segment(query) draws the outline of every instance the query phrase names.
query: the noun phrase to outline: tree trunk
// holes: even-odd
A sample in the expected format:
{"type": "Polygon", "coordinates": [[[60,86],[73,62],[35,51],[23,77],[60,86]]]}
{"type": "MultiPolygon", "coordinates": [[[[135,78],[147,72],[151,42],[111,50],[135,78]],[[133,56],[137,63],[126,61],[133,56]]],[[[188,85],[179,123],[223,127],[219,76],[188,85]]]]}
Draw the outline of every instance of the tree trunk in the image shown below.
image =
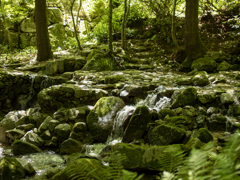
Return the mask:
{"type": "Polygon", "coordinates": [[[36,23],[37,41],[37,46],[38,52],[37,57],[37,61],[43,61],[49,59],[53,57],[53,54],[51,50],[51,47],[49,39],[48,28],[47,19],[46,4],[46,0],[35,0],[35,19],[36,23]]]}
{"type": "Polygon", "coordinates": [[[176,38],[176,34],[175,29],[176,31],[175,26],[175,17],[176,3],[177,0],[174,0],[173,10],[172,19],[172,38],[174,43],[177,48],[178,51],[180,48],[178,42],[176,38]]]}
{"type": "Polygon", "coordinates": [[[73,23],[75,35],[75,37],[77,41],[79,50],[83,50],[82,45],[81,47],[80,43],[77,33],[76,26],[73,14],[73,6],[75,2],[75,0],[74,0],[70,3],[72,3],[70,9],[73,23]]]}
{"type": "Polygon", "coordinates": [[[122,25],[121,41],[122,45],[121,43],[122,49],[126,50],[127,49],[126,36],[126,29],[127,15],[127,8],[128,10],[127,5],[127,0],[124,0],[124,11],[122,25]]]}
{"type": "MultiPolygon", "coordinates": [[[[77,12],[76,24],[76,28],[77,26],[80,32],[81,27],[79,26],[81,25],[79,21],[80,11],[82,7],[82,0],[79,0],[79,6],[77,12]]],[[[81,19],[80,20],[81,22],[81,19]]]]}
{"type": "Polygon", "coordinates": [[[198,12],[199,0],[186,0],[185,22],[185,48],[186,58],[182,66],[183,69],[181,70],[188,71],[189,71],[191,67],[192,62],[196,59],[202,57],[205,53],[206,52],[204,47],[200,39],[200,37],[198,25],[198,12]]]}
{"type": "Polygon", "coordinates": [[[113,52],[113,47],[112,42],[113,44],[112,28],[112,7],[113,9],[112,4],[112,0],[109,0],[109,52],[107,53],[112,54],[113,52]]]}

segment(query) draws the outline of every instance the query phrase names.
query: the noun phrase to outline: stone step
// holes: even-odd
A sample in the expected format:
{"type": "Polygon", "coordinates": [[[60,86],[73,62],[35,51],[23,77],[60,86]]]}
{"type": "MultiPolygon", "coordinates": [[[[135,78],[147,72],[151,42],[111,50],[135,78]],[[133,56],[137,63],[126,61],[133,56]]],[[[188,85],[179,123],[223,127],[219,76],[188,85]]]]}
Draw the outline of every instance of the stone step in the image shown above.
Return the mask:
{"type": "Polygon", "coordinates": [[[131,69],[144,70],[150,70],[154,69],[154,66],[141,64],[136,64],[128,63],[126,64],[125,65],[126,70],[127,69],[131,69]]]}
{"type": "Polygon", "coordinates": [[[155,57],[159,55],[158,52],[152,51],[148,51],[146,52],[142,52],[134,53],[133,56],[137,58],[146,58],[155,57]]]}
{"type": "Polygon", "coordinates": [[[126,62],[137,64],[151,64],[151,59],[149,58],[145,58],[147,59],[143,58],[139,59],[141,58],[132,58],[130,59],[126,62]]]}

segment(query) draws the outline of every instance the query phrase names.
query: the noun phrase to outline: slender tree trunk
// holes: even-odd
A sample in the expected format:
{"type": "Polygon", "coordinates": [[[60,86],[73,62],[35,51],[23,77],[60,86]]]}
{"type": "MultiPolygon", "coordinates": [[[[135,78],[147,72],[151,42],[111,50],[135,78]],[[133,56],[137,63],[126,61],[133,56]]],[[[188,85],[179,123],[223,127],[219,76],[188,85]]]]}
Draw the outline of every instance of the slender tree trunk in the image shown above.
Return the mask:
{"type": "Polygon", "coordinates": [[[127,8],[128,10],[127,5],[127,0],[124,0],[124,11],[122,25],[121,41],[122,45],[121,43],[122,49],[126,50],[127,49],[126,44],[127,44],[126,41],[126,29],[127,15],[127,8]]]}
{"type": "MultiPolygon", "coordinates": [[[[79,5],[77,13],[76,23],[76,27],[79,27],[78,29],[79,29],[80,32],[80,27],[81,24],[80,25],[78,18],[79,20],[80,11],[82,7],[82,0],[79,0],[79,5]]],[[[81,19],[80,20],[81,22],[81,19]]]]}
{"type": "Polygon", "coordinates": [[[43,61],[49,59],[53,57],[53,54],[51,50],[51,46],[50,44],[48,30],[46,6],[46,0],[35,0],[35,17],[36,23],[37,41],[37,46],[38,52],[37,57],[37,61],[43,61]]]}
{"type": "Polygon", "coordinates": [[[76,26],[73,14],[73,6],[75,2],[75,0],[74,0],[70,3],[72,3],[70,9],[73,23],[75,35],[75,37],[77,41],[79,50],[83,50],[83,49],[80,43],[77,32],[76,27],[76,26]]]}
{"type": "Polygon", "coordinates": [[[191,70],[191,65],[193,61],[194,60],[203,56],[205,53],[206,52],[204,47],[200,39],[199,29],[198,24],[198,14],[199,0],[186,0],[185,22],[185,48],[186,58],[182,65],[182,69],[183,71],[187,71],[191,70]]]}
{"type": "Polygon", "coordinates": [[[177,0],[174,0],[173,10],[172,17],[172,38],[174,43],[177,48],[178,51],[180,48],[178,42],[176,38],[176,34],[175,30],[176,32],[175,25],[175,17],[176,3],[177,0]]]}
{"type": "Polygon", "coordinates": [[[112,7],[113,9],[112,4],[112,0],[109,0],[109,52],[107,53],[112,54],[113,52],[113,47],[112,42],[113,44],[112,28],[112,7]]]}

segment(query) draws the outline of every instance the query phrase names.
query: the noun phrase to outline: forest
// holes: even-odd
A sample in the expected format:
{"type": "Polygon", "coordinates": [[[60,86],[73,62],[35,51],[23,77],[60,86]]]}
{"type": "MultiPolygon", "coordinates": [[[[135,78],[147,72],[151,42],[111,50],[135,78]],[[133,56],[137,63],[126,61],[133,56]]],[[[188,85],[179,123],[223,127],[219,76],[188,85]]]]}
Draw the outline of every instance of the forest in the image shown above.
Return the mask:
{"type": "Polygon", "coordinates": [[[240,4],[240,0],[0,0],[0,180],[163,180],[240,180],[240,4]]]}

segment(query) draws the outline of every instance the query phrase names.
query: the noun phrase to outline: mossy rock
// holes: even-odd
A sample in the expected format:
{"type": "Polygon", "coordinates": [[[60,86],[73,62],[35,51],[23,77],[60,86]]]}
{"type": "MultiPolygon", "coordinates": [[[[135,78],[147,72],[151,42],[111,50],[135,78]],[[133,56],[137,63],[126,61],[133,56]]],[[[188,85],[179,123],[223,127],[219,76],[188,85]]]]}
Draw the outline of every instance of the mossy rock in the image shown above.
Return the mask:
{"type": "Polygon", "coordinates": [[[82,152],[82,143],[74,139],[70,138],[66,140],[60,145],[60,153],[63,154],[69,154],[67,155],[78,152],[82,152]]]}
{"type": "Polygon", "coordinates": [[[204,128],[200,128],[196,134],[196,136],[195,134],[196,138],[200,139],[203,143],[208,143],[208,142],[213,140],[213,137],[211,133],[208,129],[204,128]]]}
{"type": "Polygon", "coordinates": [[[92,109],[87,117],[87,125],[91,134],[94,136],[96,141],[101,142],[105,142],[112,131],[114,119],[116,115],[117,112],[125,106],[125,104],[122,99],[121,99],[117,97],[102,97],[102,98],[98,100],[93,109],[92,109]]]}
{"type": "Polygon", "coordinates": [[[199,101],[203,104],[205,104],[213,102],[216,98],[216,93],[212,90],[206,90],[199,92],[197,95],[199,101]]]}
{"type": "Polygon", "coordinates": [[[25,172],[23,167],[20,162],[15,159],[16,158],[8,157],[4,157],[0,162],[0,180],[17,180],[21,179],[25,177],[25,172]]]}
{"type": "Polygon", "coordinates": [[[104,82],[106,84],[112,84],[116,83],[120,81],[124,81],[125,80],[123,76],[121,75],[114,75],[112,76],[106,76],[104,82]]]}
{"type": "Polygon", "coordinates": [[[190,87],[192,88],[188,88],[181,91],[179,95],[178,95],[176,99],[172,104],[172,108],[185,107],[183,106],[191,105],[195,105],[197,102],[197,91],[195,87],[190,87]]]}
{"type": "Polygon", "coordinates": [[[202,141],[197,138],[193,138],[189,140],[185,146],[186,147],[186,151],[189,152],[194,148],[196,149],[200,149],[204,144],[202,141]]]}
{"type": "Polygon", "coordinates": [[[130,120],[124,132],[122,142],[128,143],[134,140],[135,139],[141,139],[143,135],[147,129],[147,126],[148,124],[151,120],[151,114],[148,108],[149,107],[143,106],[139,106],[141,107],[137,107],[130,120]]]}
{"type": "Polygon", "coordinates": [[[217,68],[217,64],[216,62],[213,58],[209,57],[203,57],[205,58],[201,58],[194,60],[191,66],[192,71],[193,70],[196,69],[199,71],[203,71],[212,72],[217,68]]]}
{"type": "MultiPolygon", "coordinates": [[[[185,148],[184,145],[176,144],[177,145],[161,146],[144,146],[129,144],[121,143],[117,143],[119,144],[113,145],[111,151],[114,153],[119,153],[121,157],[126,157],[121,159],[121,164],[125,169],[132,170],[143,170],[164,171],[171,171],[171,169],[169,169],[169,165],[166,161],[167,159],[169,163],[173,157],[172,155],[180,152],[184,152],[185,148]]],[[[174,167],[175,164],[171,164],[170,167],[174,167]]]]}
{"type": "Polygon", "coordinates": [[[172,110],[167,108],[163,108],[165,109],[162,109],[158,112],[159,118],[163,120],[167,115],[170,117],[178,115],[172,110]]]}
{"type": "Polygon", "coordinates": [[[148,139],[151,145],[158,145],[158,146],[174,144],[180,144],[182,141],[186,133],[187,132],[183,129],[175,126],[170,125],[166,125],[162,124],[164,125],[160,125],[154,128],[148,132],[148,139]]]}
{"type": "Polygon", "coordinates": [[[173,116],[168,118],[167,117],[166,121],[171,124],[173,124],[177,126],[183,125],[184,126],[188,127],[191,123],[191,122],[187,117],[183,116],[173,116]]]}
{"type": "Polygon", "coordinates": [[[42,150],[36,146],[30,143],[21,141],[22,140],[15,140],[13,144],[12,145],[12,151],[15,156],[18,155],[24,155],[34,153],[42,152],[42,150]]]}
{"type": "Polygon", "coordinates": [[[195,86],[205,86],[209,84],[210,83],[208,79],[207,74],[205,71],[201,71],[197,73],[196,72],[196,76],[195,74],[191,79],[192,84],[195,86]]]}
{"type": "Polygon", "coordinates": [[[93,179],[107,179],[107,178],[109,175],[108,171],[106,169],[100,161],[95,159],[84,158],[80,158],[71,163],[69,166],[52,177],[52,180],[70,180],[74,175],[76,178],[77,179],[84,179],[88,180],[93,179]]]}

